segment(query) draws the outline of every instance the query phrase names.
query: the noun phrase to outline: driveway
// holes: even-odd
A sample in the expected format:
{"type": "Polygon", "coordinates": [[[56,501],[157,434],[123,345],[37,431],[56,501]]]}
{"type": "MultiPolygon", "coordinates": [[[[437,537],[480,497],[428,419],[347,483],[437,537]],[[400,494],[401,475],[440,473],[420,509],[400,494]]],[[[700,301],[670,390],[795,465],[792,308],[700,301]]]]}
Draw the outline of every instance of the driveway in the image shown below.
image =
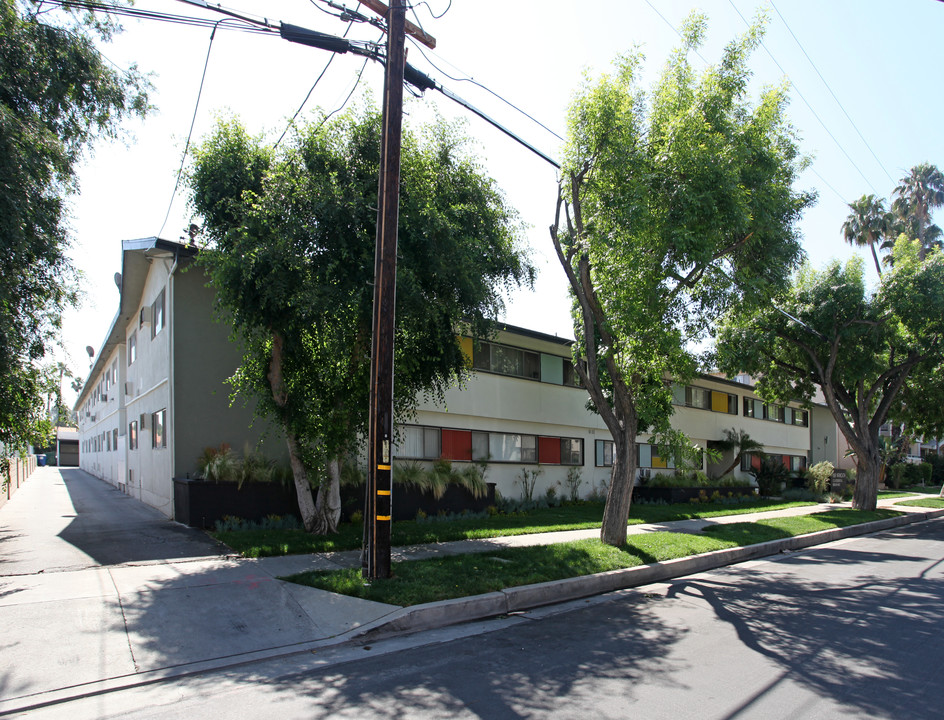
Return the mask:
{"type": "Polygon", "coordinates": [[[224,555],[227,549],[202,532],[171,521],[156,510],[120,492],[110,485],[77,468],[40,467],[17,494],[17,502],[8,503],[0,516],[0,575],[22,575],[53,571],[64,571],[151,561],[224,555]]]}

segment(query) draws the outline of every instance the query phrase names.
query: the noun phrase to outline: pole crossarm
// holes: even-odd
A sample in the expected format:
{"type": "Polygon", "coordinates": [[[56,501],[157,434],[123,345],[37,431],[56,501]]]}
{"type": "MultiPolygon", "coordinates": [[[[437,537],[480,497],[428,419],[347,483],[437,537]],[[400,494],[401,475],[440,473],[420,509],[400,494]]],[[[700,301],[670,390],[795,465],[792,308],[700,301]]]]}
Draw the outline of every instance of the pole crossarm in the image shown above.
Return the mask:
{"type": "MultiPolygon", "coordinates": [[[[406,34],[410,35],[429,48],[436,49],[436,39],[414,24],[407,20],[404,20],[406,34]]],[[[387,18],[389,13],[389,7],[384,3],[379,0],[358,0],[358,2],[382,17],[387,18]]]]}

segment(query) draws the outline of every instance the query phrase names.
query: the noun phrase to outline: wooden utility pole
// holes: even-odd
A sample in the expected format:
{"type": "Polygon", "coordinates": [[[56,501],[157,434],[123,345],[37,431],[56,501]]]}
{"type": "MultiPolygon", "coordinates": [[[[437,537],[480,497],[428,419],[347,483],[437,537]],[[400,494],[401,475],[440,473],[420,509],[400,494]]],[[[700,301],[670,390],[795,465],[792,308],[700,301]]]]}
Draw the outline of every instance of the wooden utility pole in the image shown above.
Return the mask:
{"type": "Polygon", "coordinates": [[[365,548],[362,573],[366,579],[389,578],[391,569],[392,476],[393,442],[393,376],[395,313],[396,267],[403,89],[405,60],[405,0],[392,0],[387,16],[388,22],[379,183],[370,382],[368,445],[368,473],[365,524],[365,548]]]}

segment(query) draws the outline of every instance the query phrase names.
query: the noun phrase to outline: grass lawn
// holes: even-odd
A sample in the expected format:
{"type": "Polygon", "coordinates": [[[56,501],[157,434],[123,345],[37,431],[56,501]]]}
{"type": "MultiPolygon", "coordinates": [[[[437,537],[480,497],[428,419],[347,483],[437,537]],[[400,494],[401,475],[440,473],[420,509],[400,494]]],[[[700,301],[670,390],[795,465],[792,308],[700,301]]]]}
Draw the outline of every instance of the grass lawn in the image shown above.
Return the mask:
{"type": "MultiPolygon", "coordinates": [[[[538,509],[524,514],[491,516],[486,518],[453,519],[446,521],[403,521],[394,523],[392,531],[392,545],[399,546],[537,533],[598,528],[602,521],[603,505],[599,503],[583,503],[554,508],[538,509]]],[[[362,542],[362,526],[345,523],[339,529],[338,535],[316,537],[301,530],[249,530],[214,532],[214,537],[245,557],[259,557],[359,549],[362,542]]],[[[661,505],[633,505],[628,524],[654,523],[756,512],[816,504],[808,502],[779,502],[761,500],[754,502],[735,505],[689,504],[661,505]]]]}
{"type": "Polygon", "coordinates": [[[543,546],[505,549],[491,552],[394,563],[393,568],[394,577],[365,584],[359,568],[327,572],[308,572],[281,579],[317,588],[395,605],[404,606],[485,593],[515,586],[549,581],[631,567],[733,547],[875,520],[900,514],[889,510],[870,512],[841,509],[806,517],[787,518],[748,523],[712,526],[712,532],[702,535],[665,532],[657,532],[632,535],[621,549],[608,546],[595,539],[543,546]]]}
{"type": "Polygon", "coordinates": [[[926,497],[909,500],[896,503],[896,505],[902,505],[932,508],[944,508],[944,498],[930,496],[926,497]]]}

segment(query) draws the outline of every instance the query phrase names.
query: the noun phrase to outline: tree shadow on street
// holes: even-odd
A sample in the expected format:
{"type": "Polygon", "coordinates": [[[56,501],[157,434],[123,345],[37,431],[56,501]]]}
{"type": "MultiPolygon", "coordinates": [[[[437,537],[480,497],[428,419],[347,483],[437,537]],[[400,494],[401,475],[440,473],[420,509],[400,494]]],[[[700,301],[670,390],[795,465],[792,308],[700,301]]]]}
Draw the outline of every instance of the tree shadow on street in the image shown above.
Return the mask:
{"type": "MultiPolygon", "coordinates": [[[[716,579],[679,580],[672,584],[668,597],[701,599],[709,603],[718,618],[732,625],[743,645],[773,661],[785,671],[778,679],[763,688],[728,717],[737,717],[770,694],[785,680],[796,682],[818,694],[872,717],[940,717],[939,672],[944,656],[939,640],[941,618],[944,614],[944,559],[895,554],[891,544],[888,552],[871,552],[839,545],[789,557],[765,567],[763,575],[731,568],[716,579]],[[911,576],[902,580],[887,579],[882,566],[899,568],[906,567],[911,576]],[[834,578],[837,566],[854,566],[859,571],[845,581],[834,578]],[[738,577],[728,583],[722,577],[733,573],[738,577]],[[802,577],[793,572],[802,566],[802,577]]],[[[895,532],[896,538],[917,537],[928,529],[909,529],[895,532]]]]}

